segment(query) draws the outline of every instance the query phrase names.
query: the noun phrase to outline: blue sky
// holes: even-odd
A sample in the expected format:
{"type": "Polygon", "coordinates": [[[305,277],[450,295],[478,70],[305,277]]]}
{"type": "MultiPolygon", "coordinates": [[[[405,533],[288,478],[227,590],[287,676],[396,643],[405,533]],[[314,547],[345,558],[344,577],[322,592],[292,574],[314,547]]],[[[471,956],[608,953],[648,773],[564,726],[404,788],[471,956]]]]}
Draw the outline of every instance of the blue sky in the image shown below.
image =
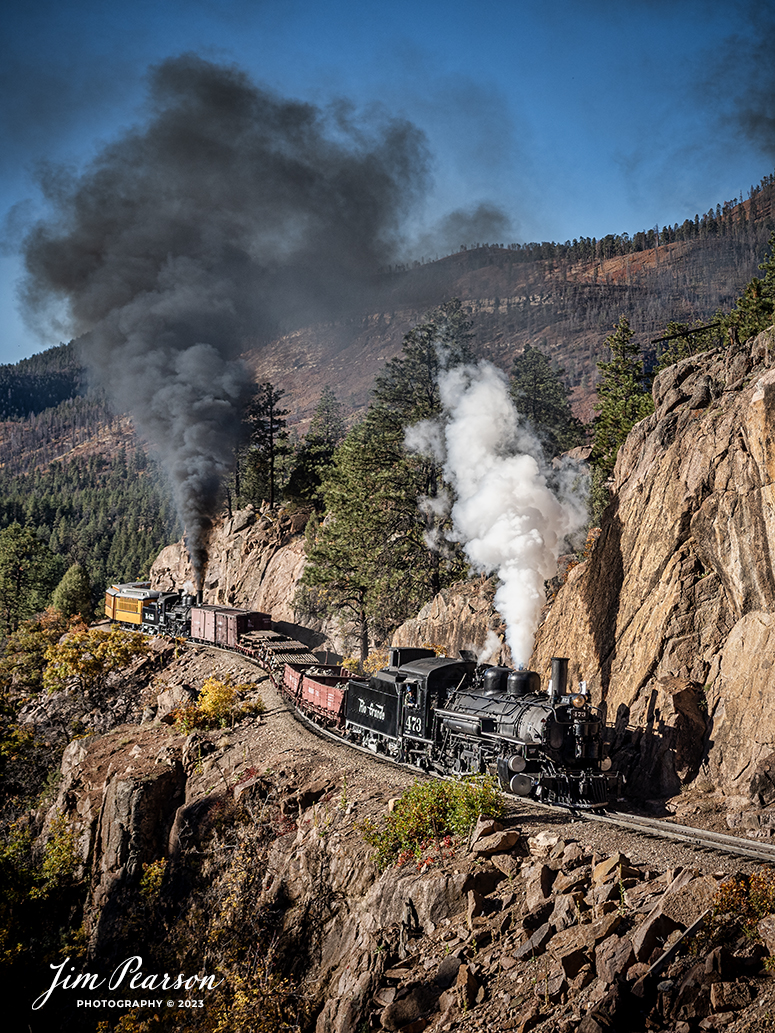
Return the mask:
{"type": "Polygon", "coordinates": [[[285,97],[325,106],[345,98],[361,116],[373,109],[411,121],[425,133],[432,162],[427,192],[406,227],[406,254],[432,256],[434,228],[447,213],[487,203],[498,207],[509,227],[495,243],[602,235],[679,221],[744,193],[775,167],[775,14],[771,4],[683,0],[558,0],[551,4],[534,0],[398,0],[354,3],[341,0],[127,0],[119,5],[101,0],[13,0],[0,13],[0,40],[4,57],[0,73],[0,196],[4,249],[0,262],[0,362],[12,362],[59,341],[35,335],[18,314],[14,293],[22,271],[17,248],[26,228],[46,211],[37,183],[42,165],[60,164],[78,172],[110,141],[146,119],[146,74],[149,66],[185,51],[244,69],[254,81],[285,97]]]}

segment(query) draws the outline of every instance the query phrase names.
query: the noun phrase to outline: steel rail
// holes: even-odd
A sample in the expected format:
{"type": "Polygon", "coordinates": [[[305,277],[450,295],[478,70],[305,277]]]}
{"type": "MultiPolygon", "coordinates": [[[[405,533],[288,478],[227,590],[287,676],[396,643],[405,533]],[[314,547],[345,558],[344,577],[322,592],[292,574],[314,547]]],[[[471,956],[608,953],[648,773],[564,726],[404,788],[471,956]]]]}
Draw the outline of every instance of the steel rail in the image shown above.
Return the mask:
{"type": "Polygon", "coordinates": [[[703,849],[717,851],[769,862],[775,864],[775,845],[761,843],[757,844],[745,839],[694,827],[681,825],[662,819],[653,818],[614,811],[608,811],[600,814],[580,814],[581,817],[629,829],[637,832],[688,843],[703,849]]]}

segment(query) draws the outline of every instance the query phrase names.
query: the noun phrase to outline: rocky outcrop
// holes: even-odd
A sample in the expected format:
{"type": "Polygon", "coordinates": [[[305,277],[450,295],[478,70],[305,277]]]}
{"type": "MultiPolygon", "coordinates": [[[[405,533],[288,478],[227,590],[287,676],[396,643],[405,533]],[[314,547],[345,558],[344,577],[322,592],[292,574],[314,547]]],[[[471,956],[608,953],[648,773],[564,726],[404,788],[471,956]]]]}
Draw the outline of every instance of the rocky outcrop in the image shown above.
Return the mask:
{"type": "Polygon", "coordinates": [[[586,679],[594,696],[603,700],[616,727],[617,742],[645,795],[673,793],[701,770],[725,794],[748,797],[775,738],[775,672],[770,658],[775,644],[775,577],[771,545],[775,537],[775,330],[771,328],[749,343],[689,357],[659,374],[654,383],[655,413],[636,426],[621,449],[614,474],[613,494],[593,556],[572,570],[539,632],[532,666],[544,673],[553,654],[571,657],[571,677],[586,679]]]}
{"type": "Polygon", "coordinates": [[[625,854],[595,855],[581,843],[545,831],[526,838],[512,825],[488,861],[464,847],[451,851],[447,860],[390,869],[378,876],[365,857],[357,867],[351,861],[363,852],[350,835],[347,816],[338,815],[326,832],[308,816],[300,815],[296,838],[279,840],[269,860],[275,875],[271,892],[284,898],[283,946],[303,973],[325,989],[325,1002],[317,1016],[316,1033],[351,1033],[362,1028],[389,1030],[450,1030],[469,1016],[472,1029],[590,1031],[631,1029],[634,1014],[651,1029],[697,1028],[675,1024],[704,1022],[703,1029],[734,1020],[758,997],[767,998],[769,980],[761,966],[772,941],[773,917],[760,923],[764,947],[719,920],[704,927],[711,948],[720,935],[727,941],[701,961],[687,947],[718,892],[722,879],[688,868],[657,871],[630,861],[625,854]]]}
{"type": "MultiPolygon", "coordinates": [[[[250,506],[218,522],[212,530],[208,542],[208,561],[203,588],[204,603],[239,607],[269,613],[282,631],[303,642],[312,649],[334,656],[346,655],[350,643],[347,626],[334,619],[314,619],[305,614],[305,626],[297,625],[293,601],[306,562],[304,530],[309,513],[301,510],[292,512],[266,506],[259,512],[250,506]]],[[[194,584],[194,574],[184,542],[180,541],[164,549],[153,563],[150,574],[153,587],[162,590],[176,590],[194,584]]]]}
{"type": "MultiPolygon", "coordinates": [[[[208,562],[203,590],[205,601],[212,604],[240,606],[271,613],[276,621],[293,621],[292,598],[304,566],[304,540],[302,534],[308,514],[300,511],[292,514],[268,508],[258,514],[250,505],[214,527],[208,542],[208,562]]],[[[183,541],[163,549],[150,569],[153,587],[165,590],[181,588],[188,582],[193,583],[195,576],[183,541]]]]}
{"type": "Polygon", "coordinates": [[[492,601],[496,585],[493,579],[478,578],[471,581],[457,584],[443,590],[421,609],[416,618],[408,620],[397,629],[391,642],[395,646],[420,647],[435,644],[441,645],[449,656],[456,656],[461,649],[474,649],[486,662],[497,663],[504,661],[503,621],[493,607],[492,601]]]}
{"type": "Polygon", "coordinates": [[[92,949],[110,954],[112,941],[122,933],[121,916],[130,887],[136,889],[144,866],[166,855],[170,832],[176,812],[184,801],[186,780],[181,761],[181,747],[173,743],[166,728],[156,725],[122,726],[106,735],[75,740],[68,745],[63,755],[61,787],[50,817],[63,814],[76,835],[83,870],[91,872],[88,914],[94,917],[88,927],[92,949]]]}

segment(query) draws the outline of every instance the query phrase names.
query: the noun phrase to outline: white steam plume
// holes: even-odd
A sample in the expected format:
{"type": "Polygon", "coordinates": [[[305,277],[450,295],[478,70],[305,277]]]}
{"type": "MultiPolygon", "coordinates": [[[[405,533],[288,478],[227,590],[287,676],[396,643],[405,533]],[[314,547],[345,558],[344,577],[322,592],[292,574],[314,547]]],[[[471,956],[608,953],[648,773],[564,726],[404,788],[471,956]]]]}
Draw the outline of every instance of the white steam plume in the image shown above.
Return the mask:
{"type": "Polygon", "coordinates": [[[439,386],[444,413],[441,421],[424,421],[409,430],[406,441],[409,450],[431,452],[440,458],[439,442],[443,442],[444,475],[456,497],[450,513],[453,526],[448,539],[460,542],[471,565],[481,573],[497,573],[500,583],[494,601],[507,626],[506,637],[515,664],[526,664],[530,658],[541,609],[545,600],[544,582],[556,574],[558,557],[568,536],[583,529],[586,519],[586,478],[581,489],[577,470],[574,478],[547,469],[539,441],[524,426],[510,399],[505,375],[489,362],[457,367],[442,373],[439,386]]]}

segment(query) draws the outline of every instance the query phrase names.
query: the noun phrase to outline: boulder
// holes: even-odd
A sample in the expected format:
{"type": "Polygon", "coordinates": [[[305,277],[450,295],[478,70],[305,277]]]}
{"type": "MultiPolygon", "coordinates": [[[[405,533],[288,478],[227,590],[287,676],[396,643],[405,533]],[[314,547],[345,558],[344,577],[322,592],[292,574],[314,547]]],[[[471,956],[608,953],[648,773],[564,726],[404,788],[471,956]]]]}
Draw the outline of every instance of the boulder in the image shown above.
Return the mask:
{"type": "Polygon", "coordinates": [[[597,885],[607,882],[611,879],[622,879],[641,876],[640,872],[631,866],[629,860],[624,854],[617,852],[595,865],[592,871],[592,883],[597,885]]]}
{"type": "Polygon", "coordinates": [[[537,864],[523,871],[525,882],[525,898],[526,908],[530,911],[536,908],[548,900],[551,895],[553,883],[557,872],[545,864],[537,864]]]}
{"type": "Polygon", "coordinates": [[[465,964],[460,966],[457,975],[455,983],[455,987],[459,1002],[463,1010],[467,1010],[471,1008],[476,1001],[479,988],[479,984],[472,972],[470,965],[465,964]]]}
{"type": "Polygon", "coordinates": [[[494,866],[508,878],[512,878],[521,870],[522,863],[519,859],[509,854],[494,854],[491,859],[494,866]]]}
{"type": "Polygon", "coordinates": [[[157,697],[157,705],[156,716],[158,720],[163,720],[175,710],[180,707],[184,707],[195,701],[197,694],[193,688],[185,685],[181,685],[166,689],[159,693],[157,697]]]}
{"type": "Polygon", "coordinates": [[[723,982],[719,981],[712,984],[710,988],[710,1003],[714,1012],[731,1012],[738,1011],[748,1006],[751,1001],[751,990],[747,984],[739,982],[723,982]]]}
{"type": "Polygon", "coordinates": [[[473,919],[484,914],[486,904],[484,896],[474,890],[469,890],[467,895],[468,903],[466,915],[467,923],[471,928],[473,919]]]}
{"type": "Polygon", "coordinates": [[[560,871],[553,884],[552,889],[555,894],[565,894],[587,885],[589,881],[589,877],[586,871],[577,869],[568,872],[560,871]]]}
{"type": "Polygon", "coordinates": [[[554,906],[550,918],[551,923],[558,932],[577,924],[581,921],[582,913],[581,908],[583,901],[583,893],[568,893],[554,897],[554,906]]]}
{"type": "Polygon", "coordinates": [[[434,980],[435,985],[445,991],[455,983],[459,969],[462,963],[460,958],[450,955],[442,960],[438,966],[434,980]]]}
{"type": "Polygon", "coordinates": [[[638,961],[647,962],[651,957],[656,948],[662,946],[670,933],[683,928],[681,924],[662,912],[661,908],[656,906],[634,933],[632,938],[633,950],[638,961]]]}
{"type": "Polygon", "coordinates": [[[379,1017],[383,1029],[390,1031],[404,1030],[410,1024],[417,1020],[435,1006],[438,999],[438,992],[426,984],[416,984],[406,995],[386,1006],[379,1017]]]}
{"type": "Polygon", "coordinates": [[[543,953],[547,945],[554,935],[554,928],[547,922],[541,926],[522,944],[514,951],[514,957],[520,960],[538,956],[543,953]]]}
{"type": "Polygon", "coordinates": [[[600,941],[595,949],[595,960],[597,973],[604,982],[611,984],[619,977],[625,974],[635,960],[635,955],[631,939],[627,936],[620,937],[614,935],[600,941]]]}
{"type": "Polygon", "coordinates": [[[560,843],[560,837],[556,834],[547,831],[543,831],[528,838],[528,845],[531,855],[537,858],[547,857],[552,850],[560,843]]]}
{"type": "Polygon", "coordinates": [[[473,850],[475,854],[485,856],[490,856],[509,852],[516,846],[519,840],[519,832],[510,829],[496,832],[492,835],[484,836],[475,841],[473,845],[473,850]]]}
{"type": "Polygon", "coordinates": [[[503,825],[495,819],[491,817],[480,816],[477,821],[471,834],[470,839],[471,844],[475,845],[480,839],[489,837],[496,833],[503,832],[503,825]]]}
{"type": "Polygon", "coordinates": [[[570,842],[565,847],[562,856],[562,870],[566,872],[576,867],[584,862],[586,855],[581,845],[577,842],[570,842]]]}

